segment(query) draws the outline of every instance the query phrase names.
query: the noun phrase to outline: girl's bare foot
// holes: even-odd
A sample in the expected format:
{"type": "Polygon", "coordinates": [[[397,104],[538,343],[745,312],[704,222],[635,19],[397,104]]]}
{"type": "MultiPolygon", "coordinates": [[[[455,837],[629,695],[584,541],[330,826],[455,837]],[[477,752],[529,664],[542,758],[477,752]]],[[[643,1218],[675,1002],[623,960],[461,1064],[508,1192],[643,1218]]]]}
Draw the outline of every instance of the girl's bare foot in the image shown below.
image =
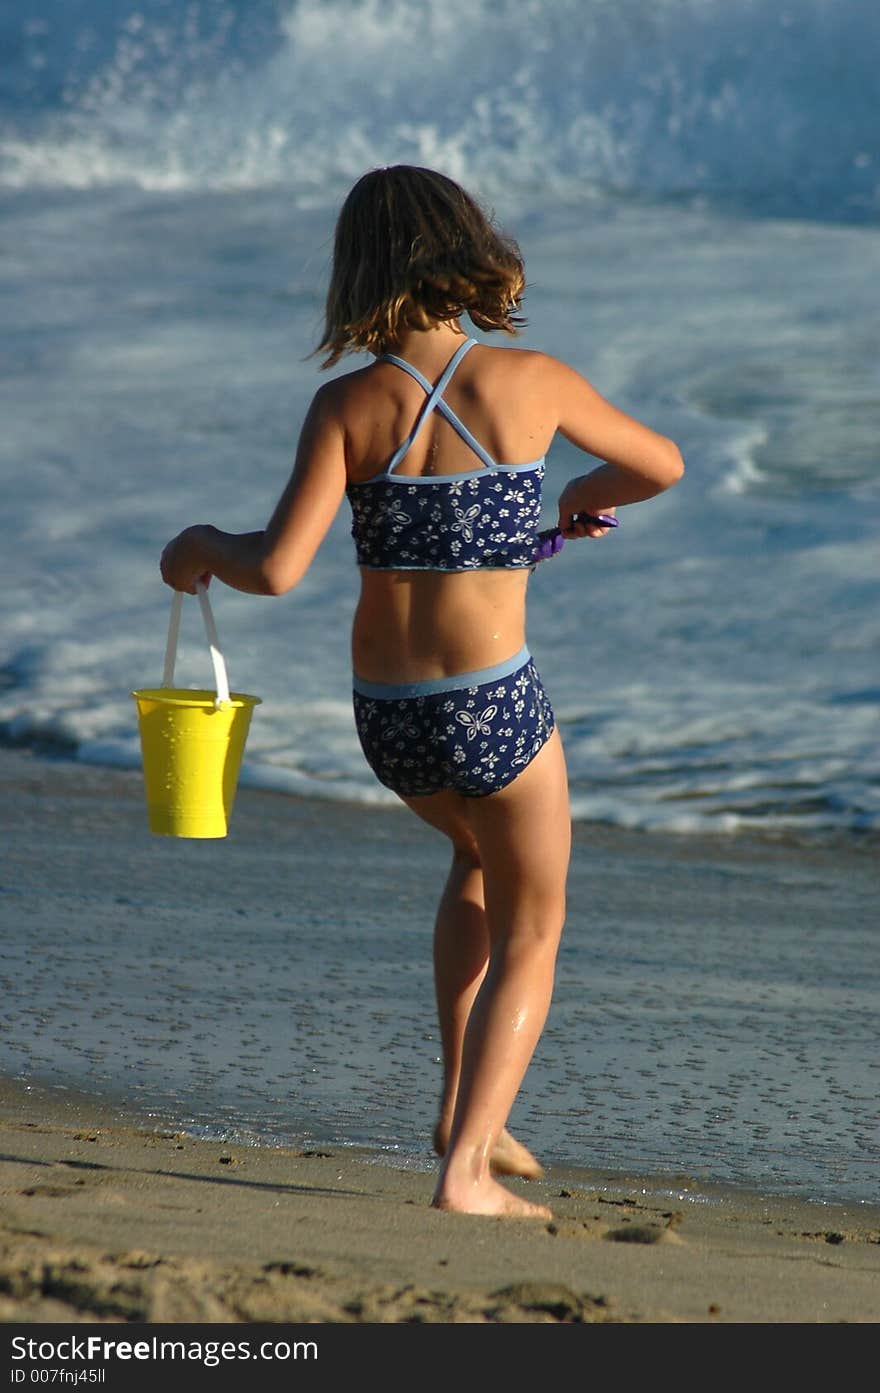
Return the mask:
{"type": "MultiPolygon", "coordinates": [[[[518,1176],[527,1179],[540,1179],[545,1172],[536,1157],[505,1128],[499,1135],[491,1154],[490,1161],[491,1168],[496,1174],[518,1176]]],[[[446,1139],[439,1124],[434,1134],[434,1149],[439,1156],[444,1156],[446,1148],[446,1139]]]]}
{"type": "Polygon", "coordinates": [[[498,1174],[518,1176],[528,1179],[540,1179],[544,1173],[543,1168],[531,1152],[505,1129],[500,1134],[493,1149],[490,1159],[491,1169],[498,1174]]]}
{"type": "Polygon", "coordinates": [[[444,1180],[439,1184],[431,1205],[445,1211],[501,1217],[552,1219],[552,1211],[547,1207],[524,1199],[513,1194],[487,1175],[481,1182],[456,1186],[444,1180]]]}

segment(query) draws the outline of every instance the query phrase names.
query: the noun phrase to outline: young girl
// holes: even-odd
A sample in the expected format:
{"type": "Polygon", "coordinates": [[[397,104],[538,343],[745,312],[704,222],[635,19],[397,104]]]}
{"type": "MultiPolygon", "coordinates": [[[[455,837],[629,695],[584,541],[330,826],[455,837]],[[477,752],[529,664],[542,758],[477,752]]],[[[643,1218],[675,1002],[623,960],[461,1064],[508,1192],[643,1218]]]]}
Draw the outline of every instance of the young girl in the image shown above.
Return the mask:
{"type": "Polygon", "coordinates": [[[280,596],[304,576],[345,495],[350,503],[361,588],[352,633],[354,717],[365,756],[379,779],[451,843],[452,861],[435,922],[434,972],[445,1075],[433,1146],[443,1159],[432,1203],[438,1208],[479,1214],[549,1217],[549,1210],[504,1188],[497,1175],[539,1176],[540,1164],[505,1128],[548,1012],[563,921],[570,838],[567,780],[559,730],[525,641],[526,588],[535,555],[545,455],[557,431],[601,463],[565,485],[558,502],[559,526],[564,538],[601,537],[608,529],[580,519],[647,499],[676,483],[684,470],[676,444],[615,409],[574,369],[540,352],[491,347],[466,336],[460,322],[465,314],[481,330],[517,333],[525,281],[520,252],[464,190],[437,171],[401,165],[367,172],[350,192],[338,220],[323,339],[318,348],[330,368],[348,351],[367,350],[370,363],[321,386],[305,417],[292,475],[264,531],[230,535],[210,525],[190,526],[166,545],[160,563],[167,584],[193,594],[196,580],[212,576],[241,591],[280,596]]]}

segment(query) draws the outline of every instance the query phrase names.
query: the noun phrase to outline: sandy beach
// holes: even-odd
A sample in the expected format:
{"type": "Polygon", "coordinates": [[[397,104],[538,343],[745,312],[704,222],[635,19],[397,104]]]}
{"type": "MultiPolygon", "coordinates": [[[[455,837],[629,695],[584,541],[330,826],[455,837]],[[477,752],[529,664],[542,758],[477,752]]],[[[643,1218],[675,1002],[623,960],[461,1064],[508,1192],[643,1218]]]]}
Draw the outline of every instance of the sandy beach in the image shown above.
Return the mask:
{"type": "MultiPolygon", "coordinates": [[[[138,1096],[110,1098],[13,1069],[0,1090],[0,1321],[7,1323],[477,1323],[873,1322],[880,1319],[880,1206],[760,1193],[687,1175],[649,1175],[549,1164],[542,1181],[511,1183],[553,1208],[553,1221],[498,1221],[432,1211],[433,1164],[427,1151],[421,1164],[367,1147],[276,1146],[201,1139],[151,1117],[138,1096]]],[[[265,837],[287,836],[295,849],[302,885],[324,886],[357,863],[365,896],[388,894],[370,847],[392,835],[428,905],[445,855],[439,840],[405,817],[239,789],[233,834],[210,854],[191,845],[156,881],[162,848],[146,836],[139,772],[91,768],[26,752],[0,751],[0,794],[4,848],[0,900],[0,942],[7,953],[45,915],[63,916],[70,933],[105,916],[121,935],[136,935],[143,920],[143,894],[176,895],[211,928],[229,894],[266,893],[265,837]],[[211,872],[223,855],[225,886],[211,872]]],[[[660,866],[672,853],[662,840],[577,828],[573,882],[575,897],[615,855],[634,853],[660,866]]],[[[675,844],[680,866],[712,864],[734,870],[760,863],[781,874],[804,854],[784,843],[755,845],[734,839],[708,847],[691,840],[675,844]]],[[[871,881],[870,857],[850,852],[848,884],[871,881]]],[[[839,854],[828,848],[812,858],[818,878],[839,854]]],[[[300,897],[297,911],[307,917],[311,905],[300,897]]]]}
{"type": "Polygon", "coordinates": [[[554,1221],[502,1221],[437,1213],[429,1207],[432,1178],[351,1152],[317,1153],[223,1145],[128,1125],[78,1101],[69,1104],[7,1088],[2,1096],[0,1220],[0,1319],[5,1322],[560,1323],[627,1322],[872,1322],[880,1318],[880,1210],[766,1199],[740,1192],[660,1194],[641,1178],[600,1175],[579,1187],[552,1172],[527,1188],[553,1206],[554,1221]]]}
{"type": "Polygon", "coordinates": [[[125,1125],[96,1109],[5,1089],[0,1140],[3,1158],[0,1198],[0,1318],[5,1322],[471,1322],[872,1322],[880,1318],[880,1212],[845,1206],[819,1206],[720,1190],[711,1196],[652,1192],[642,1179],[601,1176],[578,1188],[553,1173],[529,1186],[553,1207],[554,1221],[500,1221],[442,1214],[429,1208],[432,1178],[349,1152],[331,1154],[230,1146],[125,1125]]]}

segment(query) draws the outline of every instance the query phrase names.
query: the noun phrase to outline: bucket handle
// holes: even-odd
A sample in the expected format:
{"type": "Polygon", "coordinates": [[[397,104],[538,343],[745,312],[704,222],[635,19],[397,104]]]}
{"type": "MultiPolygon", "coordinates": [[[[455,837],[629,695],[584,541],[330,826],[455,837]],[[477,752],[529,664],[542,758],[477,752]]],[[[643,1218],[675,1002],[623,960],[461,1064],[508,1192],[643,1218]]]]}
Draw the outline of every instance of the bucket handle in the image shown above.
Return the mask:
{"type": "MultiPolygon", "coordinates": [[[[226,664],[221,650],[206,585],[200,580],[195,583],[208,641],[214,673],[216,690],[215,704],[218,708],[229,704],[230,696],[226,664]]],[[[170,689],[174,684],[174,674],[184,593],[176,590],[173,594],[165,654],[162,686],[170,689]]]]}

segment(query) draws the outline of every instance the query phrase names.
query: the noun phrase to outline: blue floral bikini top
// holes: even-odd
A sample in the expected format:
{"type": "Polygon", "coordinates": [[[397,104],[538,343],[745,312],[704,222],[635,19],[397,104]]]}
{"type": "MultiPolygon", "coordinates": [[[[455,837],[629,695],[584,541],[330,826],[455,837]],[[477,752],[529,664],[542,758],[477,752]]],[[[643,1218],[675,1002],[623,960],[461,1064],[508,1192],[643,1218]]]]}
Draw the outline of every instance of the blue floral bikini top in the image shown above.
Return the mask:
{"type": "Polygon", "coordinates": [[[408,438],[397,448],[383,472],[365,481],[349,484],[346,491],[352,510],[352,529],[358,565],[371,569],[460,571],[481,568],[525,568],[534,565],[545,460],[507,466],[495,462],[444,400],[442,394],[463,357],[477,342],[469,338],[454,354],[435,386],[405,360],[386,353],[378,361],[390,362],[410,374],[424,389],[427,399],[408,438]],[[434,410],[439,410],[482,463],[468,472],[429,476],[398,475],[394,472],[434,410]]]}

